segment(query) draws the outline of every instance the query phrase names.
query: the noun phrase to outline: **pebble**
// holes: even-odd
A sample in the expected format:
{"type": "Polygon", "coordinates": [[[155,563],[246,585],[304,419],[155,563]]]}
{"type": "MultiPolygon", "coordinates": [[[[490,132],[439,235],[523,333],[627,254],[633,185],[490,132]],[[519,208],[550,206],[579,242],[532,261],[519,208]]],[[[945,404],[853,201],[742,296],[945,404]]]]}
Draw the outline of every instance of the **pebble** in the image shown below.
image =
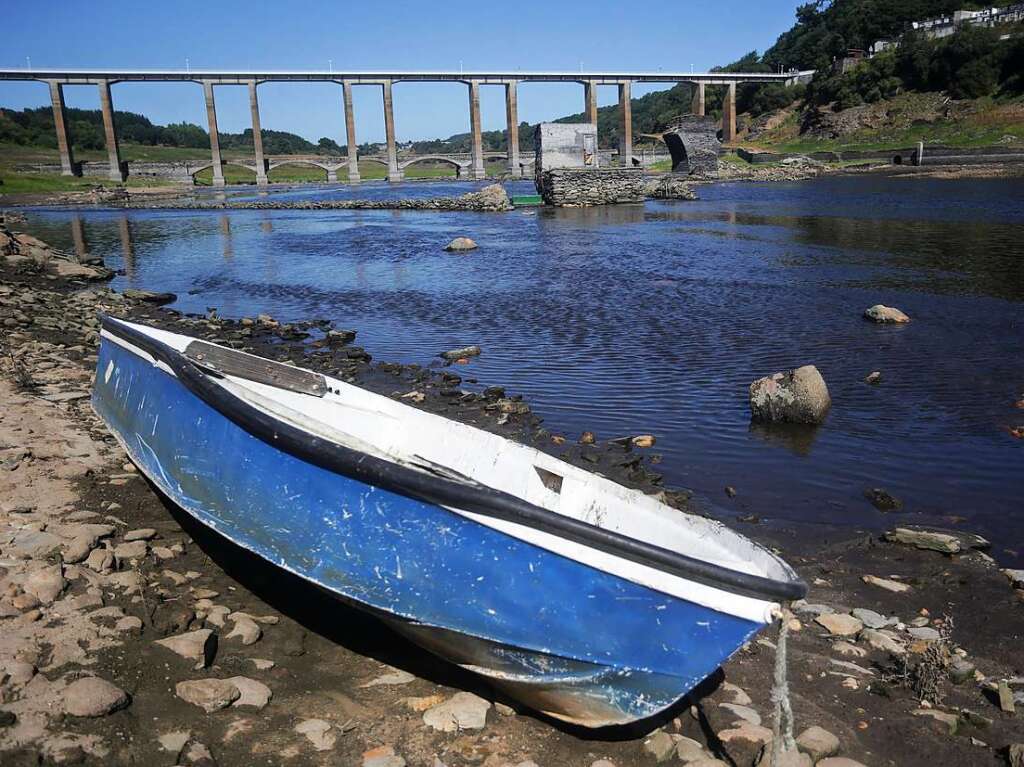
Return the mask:
{"type": "Polygon", "coordinates": [[[796,743],[799,750],[809,755],[815,762],[834,755],[838,752],[840,745],[838,737],[832,733],[818,726],[810,726],[796,737],[796,743]]]}
{"type": "Polygon", "coordinates": [[[43,604],[51,604],[63,591],[67,584],[62,574],[60,566],[51,566],[39,569],[30,574],[23,585],[25,592],[34,596],[43,604]]]}
{"type": "Polygon", "coordinates": [[[423,722],[432,728],[444,732],[458,732],[469,729],[482,729],[486,723],[486,715],[491,706],[489,702],[469,692],[459,692],[447,701],[431,708],[423,713],[423,722]]]}
{"type": "Polygon", "coordinates": [[[144,541],[133,541],[115,546],[113,552],[115,559],[120,562],[141,560],[145,558],[148,552],[148,544],[144,541]]]}
{"type": "Polygon", "coordinates": [[[901,655],[905,654],[906,650],[905,646],[897,640],[878,630],[870,629],[864,629],[860,635],[860,639],[864,641],[870,646],[875,649],[895,655],[901,655]]]}
{"type": "Polygon", "coordinates": [[[177,683],[175,689],[177,696],[183,700],[199,707],[209,713],[225,708],[239,698],[241,694],[239,689],[229,680],[223,679],[208,678],[199,680],[188,680],[177,683]]]}
{"type": "Polygon", "coordinates": [[[87,558],[95,546],[95,540],[87,536],[81,536],[74,539],[66,545],[62,553],[62,558],[65,563],[79,563],[87,558]]]}
{"type": "Polygon", "coordinates": [[[268,659],[254,658],[248,659],[254,664],[257,670],[263,671],[272,669],[276,665],[274,661],[268,659]]]}
{"type": "Polygon", "coordinates": [[[762,721],[761,716],[752,708],[748,706],[730,703],[722,703],[719,707],[730,711],[742,720],[754,725],[761,725],[762,721]]]}
{"type": "Polygon", "coordinates": [[[247,616],[238,616],[234,618],[234,627],[231,632],[227,635],[226,639],[238,638],[244,646],[248,646],[253,644],[259,640],[262,635],[262,631],[258,624],[251,618],[247,616]]]}
{"type": "Polygon", "coordinates": [[[394,748],[389,745],[385,745],[369,750],[363,753],[363,767],[405,767],[406,763],[405,759],[395,753],[394,748]]]}
{"type": "Polygon", "coordinates": [[[722,744],[727,754],[735,764],[752,764],[763,747],[772,741],[772,731],[762,726],[745,723],[736,727],[724,730],[718,733],[718,737],[722,744]]]}
{"type": "Polygon", "coordinates": [[[111,550],[104,548],[97,548],[92,551],[85,560],[85,565],[95,572],[102,573],[110,572],[114,568],[115,562],[114,555],[111,550]]]}
{"type": "Polygon", "coordinates": [[[186,659],[196,661],[196,670],[211,665],[216,654],[218,642],[216,633],[209,629],[202,629],[154,641],[154,643],[171,651],[186,659]]]}
{"type": "Polygon", "coordinates": [[[842,656],[855,657],[863,657],[867,654],[866,650],[846,641],[840,640],[833,643],[832,650],[842,656]]]}
{"type": "Polygon", "coordinates": [[[216,763],[209,748],[203,743],[194,740],[187,743],[179,755],[177,764],[183,767],[216,767],[216,763]]]}
{"type": "Polygon", "coordinates": [[[799,605],[794,604],[794,609],[798,612],[811,614],[817,616],[831,614],[835,613],[835,609],[829,605],[812,603],[804,603],[799,605]]]}
{"type": "Polygon", "coordinates": [[[366,688],[384,685],[392,686],[393,685],[403,685],[415,681],[416,677],[412,674],[408,672],[396,669],[389,673],[380,676],[362,685],[361,688],[366,688]]]}
{"type": "Polygon", "coordinates": [[[152,528],[143,528],[126,532],[123,537],[125,542],[143,541],[147,541],[157,536],[157,531],[152,528]]]}
{"type": "Polygon", "coordinates": [[[643,744],[643,750],[652,756],[659,763],[666,761],[674,754],[676,747],[675,741],[669,734],[661,730],[658,730],[648,737],[643,744]]]}
{"type": "Polygon", "coordinates": [[[268,686],[256,680],[242,676],[236,676],[225,680],[237,686],[240,694],[232,705],[237,707],[244,706],[252,707],[261,710],[268,704],[272,696],[272,691],[268,686]]]}
{"type": "Polygon", "coordinates": [[[880,383],[882,379],[882,375],[880,371],[873,371],[864,378],[866,383],[871,384],[876,384],[880,383]]]}
{"type": "Polygon", "coordinates": [[[141,634],[143,629],[143,623],[141,619],[135,616],[127,616],[118,619],[114,625],[114,629],[117,631],[137,634],[141,634]]]}
{"type": "Polygon", "coordinates": [[[929,627],[912,627],[908,629],[908,633],[917,639],[928,641],[937,641],[941,639],[941,635],[936,629],[929,627]]]}
{"type": "Polygon", "coordinates": [[[860,620],[850,615],[840,614],[834,614],[820,615],[815,618],[815,622],[827,629],[832,635],[839,636],[852,636],[857,634],[863,629],[864,625],[860,620]]]}
{"type": "Polygon", "coordinates": [[[884,628],[886,626],[895,624],[899,620],[894,618],[888,618],[874,611],[864,608],[857,608],[852,611],[852,615],[861,621],[866,627],[874,629],[884,628]]]}
{"type": "Polygon", "coordinates": [[[911,590],[911,586],[894,580],[882,578],[870,575],[866,575],[861,578],[864,583],[878,587],[894,593],[904,593],[911,590]]]}
{"type": "Polygon", "coordinates": [[[157,740],[160,745],[162,750],[170,752],[176,755],[179,754],[191,736],[190,732],[186,730],[184,731],[173,731],[159,735],[157,740]]]}
{"type": "Polygon", "coordinates": [[[86,677],[74,681],[66,688],[62,696],[64,711],[70,715],[80,717],[101,717],[128,706],[130,699],[126,692],[112,683],[98,677],[86,677]]]}
{"type": "Polygon", "coordinates": [[[309,719],[301,722],[295,726],[294,731],[306,737],[317,751],[327,751],[333,749],[338,736],[332,731],[331,723],[321,719],[309,719]]]}
{"type": "Polygon", "coordinates": [[[722,683],[721,688],[722,691],[732,696],[731,702],[739,705],[748,706],[752,704],[752,700],[748,694],[740,687],[727,681],[722,683]]]}

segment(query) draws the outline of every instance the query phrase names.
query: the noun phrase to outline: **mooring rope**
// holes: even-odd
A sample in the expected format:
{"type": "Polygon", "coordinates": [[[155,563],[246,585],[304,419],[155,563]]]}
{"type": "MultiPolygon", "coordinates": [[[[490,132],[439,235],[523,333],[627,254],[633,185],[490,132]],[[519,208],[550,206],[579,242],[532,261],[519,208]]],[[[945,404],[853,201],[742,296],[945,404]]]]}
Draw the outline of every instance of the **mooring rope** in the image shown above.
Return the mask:
{"type": "Polygon", "coordinates": [[[794,729],[794,719],[789,697],[787,674],[787,641],[790,621],[794,616],[785,603],[776,613],[779,619],[778,639],[775,654],[775,664],[773,684],[771,695],[774,706],[774,715],[771,765],[775,767],[779,767],[783,751],[796,751],[796,745],[793,733],[794,729]]]}

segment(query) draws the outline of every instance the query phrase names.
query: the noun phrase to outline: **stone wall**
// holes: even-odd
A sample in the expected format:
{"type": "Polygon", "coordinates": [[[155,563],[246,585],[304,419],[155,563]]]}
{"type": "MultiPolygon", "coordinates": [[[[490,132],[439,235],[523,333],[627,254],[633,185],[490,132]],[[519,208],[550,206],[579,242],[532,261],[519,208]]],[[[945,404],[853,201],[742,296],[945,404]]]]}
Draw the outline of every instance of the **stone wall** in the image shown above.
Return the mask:
{"type": "Polygon", "coordinates": [[[676,119],[668,130],[663,134],[663,138],[672,156],[673,172],[682,174],[715,177],[718,172],[718,158],[721,151],[721,144],[718,138],[718,123],[714,118],[691,115],[683,115],[676,119]]]}
{"type": "Polygon", "coordinates": [[[645,197],[644,176],[642,169],[597,168],[563,168],[548,170],[538,174],[537,187],[546,204],[563,207],[573,207],[628,203],[642,203],[645,197]]]}

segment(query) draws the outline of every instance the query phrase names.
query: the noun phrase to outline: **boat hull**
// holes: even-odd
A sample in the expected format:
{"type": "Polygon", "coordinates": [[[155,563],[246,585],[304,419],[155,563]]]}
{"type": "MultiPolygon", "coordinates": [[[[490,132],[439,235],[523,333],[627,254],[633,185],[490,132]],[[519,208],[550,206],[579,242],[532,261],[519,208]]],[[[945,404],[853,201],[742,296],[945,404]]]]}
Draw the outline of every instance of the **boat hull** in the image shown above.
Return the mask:
{"type": "Polygon", "coordinates": [[[306,462],[253,435],[201,399],[145,353],[103,335],[92,404],[144,474],[195,520],[262,558],[388,620],[400,632],[433,653],[484,676],[531,707],[561,719],[592,727],[627,723],[655,715],[681,698],[764,625],[673,597],[546,550],[431,503],[392,492],[306,462]]]}

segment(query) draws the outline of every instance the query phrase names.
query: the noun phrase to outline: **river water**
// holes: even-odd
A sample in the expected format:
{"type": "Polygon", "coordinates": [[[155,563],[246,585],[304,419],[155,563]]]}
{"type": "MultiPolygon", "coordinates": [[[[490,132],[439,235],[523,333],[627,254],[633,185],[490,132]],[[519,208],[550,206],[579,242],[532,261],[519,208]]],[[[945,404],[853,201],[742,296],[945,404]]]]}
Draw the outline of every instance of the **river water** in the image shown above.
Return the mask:
{"type": "MultiPolygon", "coordinates": [[[[269,313],[284,321],[324,317],[359,331],[359,342],[379,360],[425,363],[444,349],[478,343],[485,352],[459,373],[524,394],[548,429],[575,437],[586,428],[601,437],[654,433],[666,482],[693,489],[714,513],[728,519],[753,513],[766,520],[876,528],[898,522],[956,525],[994,537],[999,559],[1018,563],[1024,550],[1024,445],[1006,427],[1024,425],[1024,334],[1024,182],[1017,180],[927,180],[861,175],[781,184],[726,183],[700,188],[701,200],[574,210],[521,209],[505,214],[374,211],[27,211],[30,231],[67,250],[82,246],[121,271],[113,286],[173,291],[180,296],[175,308],[196,313],[215,305],[223,317],[269,313]],[[808,363],[818,366],[829,386],[834,407],[820,428],[767,428],[750,425],[746,387],[757,377],[808,363]],[[907,326],[877,326],[862,319],[863,309],[878,302],[899,307],[914,319],[907,326]],[[868,487],[882,487],[905,502],[902,514],[880,514],[863,496],[868,487]],[[472,236],[481,247],[467,256],[445,253],[442,246],[458,235],[472,236]],[[873,369],[883,372],[880,386],[863,383],[873,369]]],[[[457,195],[471,188],[463,182],[292,189],[284,198],[457,195]]]]}

